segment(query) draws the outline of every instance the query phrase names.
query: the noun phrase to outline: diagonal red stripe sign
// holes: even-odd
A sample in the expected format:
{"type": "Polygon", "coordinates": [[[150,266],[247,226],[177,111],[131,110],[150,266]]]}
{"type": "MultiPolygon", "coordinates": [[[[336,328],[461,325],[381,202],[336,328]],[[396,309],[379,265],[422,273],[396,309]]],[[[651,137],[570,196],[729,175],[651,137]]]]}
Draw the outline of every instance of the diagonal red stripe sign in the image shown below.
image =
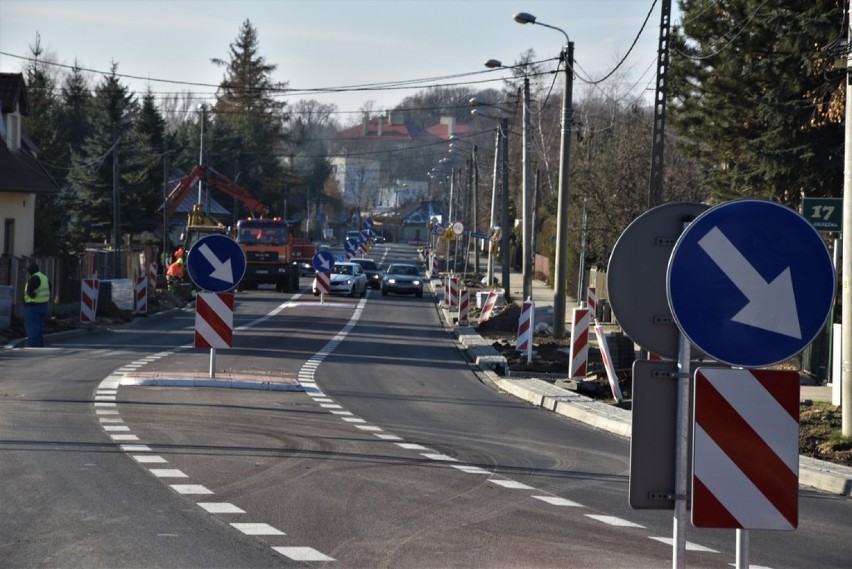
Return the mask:
{"type": "Polygon", "coordinates": [[[799,375],[795,371],[700,368],[696,371],[694,404],[693,483],[692,521],[696,527],[782,530],[794,530],[798,522],[798,467],[799,375]]]}
{"type": "Polygon", "coordinates": [[[230,293],[199,293],[196,298],[195,341],[195,348],[232,348],[233,330],[233,317],[234,295],[230,293]]]}

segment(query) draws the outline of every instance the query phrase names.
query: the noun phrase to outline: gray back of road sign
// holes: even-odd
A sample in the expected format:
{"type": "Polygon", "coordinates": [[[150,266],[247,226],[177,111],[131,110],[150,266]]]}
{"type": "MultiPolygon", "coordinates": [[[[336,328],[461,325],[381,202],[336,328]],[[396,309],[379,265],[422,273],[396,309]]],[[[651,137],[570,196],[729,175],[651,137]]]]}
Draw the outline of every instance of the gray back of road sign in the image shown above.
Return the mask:
{"type": "Polygon", "coordinates": [[[609,261],[607,278],[608,300],[618,323],[626,334],[635,342],[644,349],[670,359],[677,359],[680,332],[673,319],[667,296],[666,274],[673,247],[683,230],[684,224],[707,210],[708,206],[702,204],[685,202],[674,202],[661,205],[646,212],[632,222],[624,231],[616,242],[609,261]]]}

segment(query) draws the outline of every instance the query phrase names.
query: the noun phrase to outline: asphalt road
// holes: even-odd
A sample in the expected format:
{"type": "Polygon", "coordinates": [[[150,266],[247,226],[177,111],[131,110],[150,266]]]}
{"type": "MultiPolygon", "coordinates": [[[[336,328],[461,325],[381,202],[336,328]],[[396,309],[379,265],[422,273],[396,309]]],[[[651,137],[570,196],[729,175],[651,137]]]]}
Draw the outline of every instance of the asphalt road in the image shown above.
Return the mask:
{"type": "MultiPolygon", "coordinates": [[[[261,290],[237,294],[234,349],[217,351],[216,371],[300,379],[308,392],[172,387],[114,386],[122,376],[143,372],[182,374],[208,371],[210,351],[191,349],[194,318],[191,311],[147,320],[103,334],[56,340],[49,349],[0,351],[0,501],[3,505],[0,557],[3,567],[271,567],[294,565],[370,568],[495,567],[670,567],[671,513],[662,511],[634,511],[627,504],[629,442],[517,401],[485,384],[463,357],[438,319],[433,299],[369,294],[366,299],[328,298],[322,303],[310,294],[287,295],[261,290]]],[[[800,500],[800,528],[793,532],[751,532],[751,564],[767,567],[848,567],[852,554],[847,535],[852,513],[848,499],[803,491],[800,500]]],[[[720,567],[734,562],[734,531],[687,529],[689,567],[720,567]]],[[[379,246],[384,263],[414,259],[411,248],[379,246]]]]}

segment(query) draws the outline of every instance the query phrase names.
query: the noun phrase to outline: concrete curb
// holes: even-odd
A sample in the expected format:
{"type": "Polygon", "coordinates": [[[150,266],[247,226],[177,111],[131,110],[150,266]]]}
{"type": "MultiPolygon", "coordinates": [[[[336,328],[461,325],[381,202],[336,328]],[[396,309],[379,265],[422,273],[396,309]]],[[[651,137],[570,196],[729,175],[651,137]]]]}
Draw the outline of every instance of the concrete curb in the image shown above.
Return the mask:
{"type": "MultiPolygon", "coordinates": [[[[457,327],[453,325],[453,315],[438,303],[437,309],[446,328],[450,330],[469,359],[477,364],[488,381],[499,389],[533,405],[562,415],[594,427],[629,439],[632,433],[632,415],[630,411],[602,403],[574,392],[557,387],[546,381],[538,379],[515,379],[496,374],[493,360],[483,359],[484,365],[480,365],[483,345],[496,352],[490,342],[479,336],[473,327],[457,327]]],[[[833,494],[852,497],[852,468],[799,455],[799,485],[833,494]]],[[[498,354],[505,366],[507,360],[498,354]]]]}

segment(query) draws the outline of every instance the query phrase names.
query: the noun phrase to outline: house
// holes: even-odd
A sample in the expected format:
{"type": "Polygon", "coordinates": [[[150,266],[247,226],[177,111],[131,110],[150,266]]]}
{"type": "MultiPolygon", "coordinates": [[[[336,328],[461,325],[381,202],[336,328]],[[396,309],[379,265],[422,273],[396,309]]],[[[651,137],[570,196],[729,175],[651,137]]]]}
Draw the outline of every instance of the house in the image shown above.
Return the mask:
{"type": "Polygon", "coordinates": [[[28,116],[30,112],[23,73],[0,73],[0,159],[0,219],[2,226],[0,233],[0,255],[16,257],[28,257],[32,255],[34,247],[36,200],[39,196],[59,193],[59,187],[38,160],[36,147],[22,130],[22,116],[28,116]]]}

